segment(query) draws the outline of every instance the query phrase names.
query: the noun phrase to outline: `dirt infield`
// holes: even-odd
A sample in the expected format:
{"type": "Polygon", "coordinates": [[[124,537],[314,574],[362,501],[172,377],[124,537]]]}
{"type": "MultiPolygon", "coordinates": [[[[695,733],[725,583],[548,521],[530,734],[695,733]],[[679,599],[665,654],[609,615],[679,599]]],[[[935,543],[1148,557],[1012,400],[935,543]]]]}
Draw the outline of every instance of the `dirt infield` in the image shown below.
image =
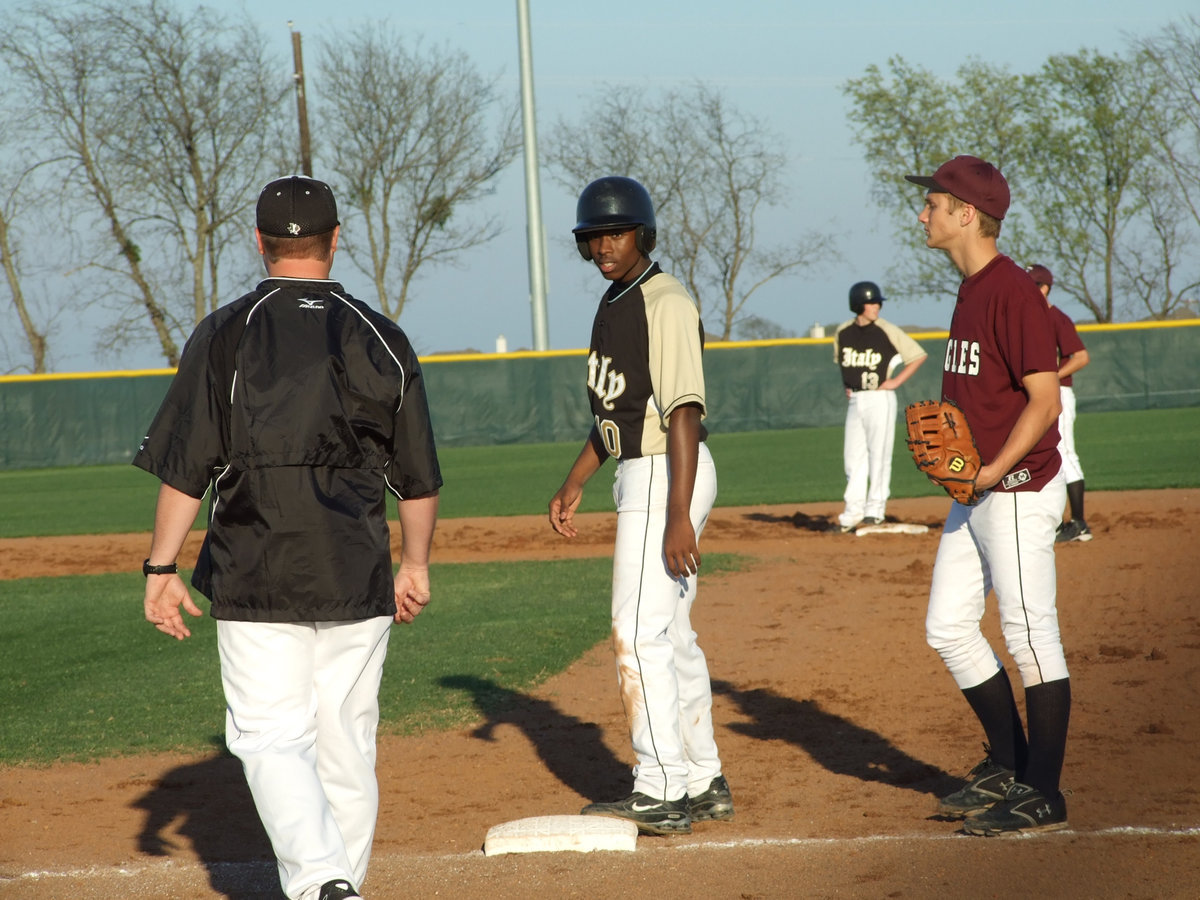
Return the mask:
{"type": "MultiPolygon", "coordinates": [[[[631,761],[609,650],[603,645],[499,715],[482,713],[478,729],[380,741],[382,807],[367,897],[474,898],[701,896],[728,898],[823,897],[1200,897],[1200,790],[1194,763],[1200,732],[1200,490],[1088,494],[1088,518],[1096,540],[1058,547],[1059,605],[1075,703],[1064,779],[1072,825],[1066,832],[1018,839],[969,838],[930,815],[934,800],[980,758],[981,733],[939,659],[923,642],[923,611],[937,538],[949,501],[935,498],[891,502],[890,517],[931,526],[928,535],[843,536],[819,530],[839,510],[836,504],[717,509],[701,549],[743,554],[752,560],[742,571],[703,579],[694,618],[714,676],[717,733],[738,812],[733,822],[699,824],[688,838],[640,838],[635,853],[483,855],[480,848],[490,825],[527,816],[572,813],[590,799],[611,799],[628,792],[631,761]]],[[[278,897],[270,854],[235,761],[212,755],[139,757],[52,768],[0,768],[0,897],[278,897]]],[[[541,517],[442,522],[435,545],[436,562],[610,554],[613,518],[595,514],[575,544],[554,537],[541,517]]],[[[0,542],[0,578],[123,569],[145,556],[146,534],[0,542]]],[[[994,614],[986,621],[990,637],[999,635],[994,614]]]]}

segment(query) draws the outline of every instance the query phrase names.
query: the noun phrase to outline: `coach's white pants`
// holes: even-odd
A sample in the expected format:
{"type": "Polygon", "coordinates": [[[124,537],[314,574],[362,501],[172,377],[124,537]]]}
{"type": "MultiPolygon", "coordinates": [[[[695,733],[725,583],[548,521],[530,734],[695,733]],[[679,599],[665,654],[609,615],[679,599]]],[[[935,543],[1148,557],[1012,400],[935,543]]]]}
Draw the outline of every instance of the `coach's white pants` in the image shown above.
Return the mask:
{"type": "Polygon", "coordinates": [[[897,404],[895,392],[891,390],[854,391],[849,399],[845,424],[844,447],[844,466],[846,481],[844,496],[844,509],[838,520],[842,526],[853,527],[865,517],[884,518],[890,491],[891,468],[896,426],[897,404]]]}
{"type": "Polygon", "coordinates": [[[1061,473],[1038,492],[988,492],[976,506],[968,507],[952,501],[935,560],[926,624],[928,643],[940,654],[961,690],[986,682],[998,672],[1002,664],[980,629],[987,594],[994,588],[1005,642],[1026,687],[1069,677],[1057,619],[1054,541],[1065,500],[1065,484],[1061,473]]]}
{"type": "Polygon", "coordinates": [[[379,617],[361,621],[324,623],[262,623],[218,621],[218,642],[223,686],[227,703],[226,737],[229,750],[242,761],[250,790],[278,861],[281,883],[287,897],[309,900],[326,881],[346,877],[359,887],[366,876],[378,811],[378,790],[375,771],[378,694],[392,617],[379,617]]]}
{"type": "MultiPolygon", "coordinates": [[[[675,578],[667,570],[663,550],[669,477],[666,454],[619,461],[615,477],[614,497],[618,511],[612,594],[612,634],[621,694],[636,757],[634,790],[659,799],[678,800],[686,793],[695,795],[705,790],[722,770],[713,731],[711,686],[706,660],[690,624],[690,610],[696,595],[697,577],[675,578]]],[[[715,468],[706,445],[701,442],[690,516],[698,539],[717,495],[715,468]]]]}
{"type": "Polygon", "coordinates": [[[1062,469],[1067,485],[1084,479],[1084,475],[1075,446],[1074,429],[1076,417],[1076,398],[1072,387],[1060,386],[1061,412],[1058,421],[1060,439],[1058,450],[1062,460],[1062,469]]]}

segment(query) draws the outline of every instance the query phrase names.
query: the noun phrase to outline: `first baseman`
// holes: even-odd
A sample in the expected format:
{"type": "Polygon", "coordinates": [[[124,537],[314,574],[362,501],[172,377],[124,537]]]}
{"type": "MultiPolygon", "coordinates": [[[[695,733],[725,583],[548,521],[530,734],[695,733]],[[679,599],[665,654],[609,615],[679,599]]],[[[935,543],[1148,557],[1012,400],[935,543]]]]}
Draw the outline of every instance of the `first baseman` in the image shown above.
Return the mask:
{"type": "Polygon", "coordinates": [[[329,276],[339,232],[335,198],[323,182],[298,176],[271,181],[258,197],[255,235],[268,275],[255,289],[203,319],[185,345],[178,372],[133,462],[162,480],[146,573],[145,616],[159,630],[180,640],[191,635],[178,608],[200,615],[177,571],[175,561],[206,492],[211,492],[208,528],[191,583],[212,602],[225,698],[227,746],[243,763],[248,785],[277,859],[281,885],[288,898],[331,900],[356,897],[367,871],[379,804],[375,768],[379,686],[392,622],[411,622],[430,600],[428,563],[441,479],[420,366],[408,339],[395,323],[352,297],[329,276]],[[393,575],[385,501],[389,493],[397,497],[403,540],[399,571],[393,575]]]}
{"type": "Polygon", "coordinates": [[[972,156],[958,156],[939,167],[932,176],[905,176],[928,191],[920,218],[928,247],[944,251],[963,275],[943,362],[942,395],[960,406],[974,434],[983,463],[975,483],[983,498],[969,506],[952,501],[935,560],[926,625],[928,642],[940,655],[984,729],[988,756],[971,772],[966,786],[939,801],[940,813],[963,818],[966,833],[984,835],[1060,829],[1067,825],[1066,803],[1058,786],[1064,759],[1071,699],[1070,682],[1058,626],[1054,542],[1065,499],[1056,423],[1060,410],[1057,349],[1046,303],[1027,274],[996,248],[1001,222],[1010,204],[1009,186],[995,166],[972,156]],[[988,592],[995,591],[1004,639],[1024,684],[1028,737],[1024,730],[1007,673],[979,628],[988,592]]]}
{"type": "Polygon", "coordinates": [[[843,387],[848,401],[844,435],[844,465],[846,480],[843,511],[838,518],[839,531],[851,532],[860,524],[878,524],[884,522],[889,494],[897,410],[896,389],[911,377],[927,357],[926,351],[901,329],[879,316],[885,299],[876,283],[864,281],[853,285],[849,292],[849,306],[856,316],[838,326],[833,342],[834,360],[840,369],[843,387]]]}
{"type": "Polygon", "coordinates": [[[637,760],[633,793],[624,800],[589,804],[582,814],[616,816],[634,821],[644,834],[689,833],[693,821],[730,818],[735,812],[713,732],[711,687],[706,660],[689,621],[701,559],[697,544],[716,496],[716,470],[704,440],[705,388],[702,364],[703,330],[696,305],[683,286],[648,257],[656,242],[656,222],[650,195],[639,182],[623,177],[604,177],[586,186],[579,197],[574,232],[580,254],[610,283],[594,316],[586,381],[595,425],[564,482],[549,503],[549,520],[555,531],[569,538],[578,534],[573,519],[586,482],[610,456],[617,460],[613,492],[618,514],[612,589],[612,636],[621,695],[637,760]]]}
{"type": "Polygon", "coordinates": [[[1059,353],[1060,398],[1062,409],[1058,422],[1060,436],[1059,451],[1062,458],[1070,517],[1060,525],[1055,539],[1058,543],[1091,541],[1093,535],[1084,518],[1084,499],[1085,489],[1084,474],[1075,446],[1074,428],[1076,415],[1076,400],[1073,388],[1073,375],[1090,363],[1090,357],[1070,317],[1048,299],[1055,279],[1049,269],[1042,265],[1032,265],[1026,270],[1046,299],[1049,309],[1059,353]]]}

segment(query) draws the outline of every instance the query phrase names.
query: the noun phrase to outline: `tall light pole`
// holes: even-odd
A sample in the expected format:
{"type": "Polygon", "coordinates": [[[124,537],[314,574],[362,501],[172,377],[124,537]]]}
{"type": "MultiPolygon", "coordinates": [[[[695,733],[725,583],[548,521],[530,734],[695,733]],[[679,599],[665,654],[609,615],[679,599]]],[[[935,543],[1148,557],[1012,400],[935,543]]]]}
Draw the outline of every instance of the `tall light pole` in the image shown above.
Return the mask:
{"type": "Polygon", "coordinates": [[[533,346],[535,350],[547,350],[549,345],[546,291],[546,260],[544,230],[542,221],[532,74],[532,59],[528,5],[528,0],[517,0],[520,59],[522,118],[524,138],[524,166],[525,172],[530,293],[532,320],[533,346]]]}
{"type": "Polygon", "coordinates": [[[311,146],[307,110],[301,42],[301,33],[291,28],[293,23],[289,20],[288,25],[291,32],[294,62],[294,79],[297,102],[297,112],[299,124],[299,139],[301,162],[301,170],[304,175],[312,177],[312,167],[311,146]]]}

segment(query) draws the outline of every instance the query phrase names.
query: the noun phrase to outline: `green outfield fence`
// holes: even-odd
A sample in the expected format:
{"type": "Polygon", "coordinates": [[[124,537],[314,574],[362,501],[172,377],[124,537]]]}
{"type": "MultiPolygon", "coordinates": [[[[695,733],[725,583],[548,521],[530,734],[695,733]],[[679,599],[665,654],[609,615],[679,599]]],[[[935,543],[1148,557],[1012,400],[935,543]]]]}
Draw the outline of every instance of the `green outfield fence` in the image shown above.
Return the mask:
{"type": "MultiPolygon", "coordinates": [[[[574,441],[586,433],[590,420],[584,385],[586,374],[585,350],[425,357],[422,361],[438,443],[442,446],[574,441]]],[[[0,469],[38,468],[128,462],[132,457],[163,396],[174,372],[164,370],[0,377],[0,469]]],[[[765,341],[709,344],[705,356],[709,428],[716,433],[841,425],[846,406],[829,337],[765,341]]],[[[1200,319],[1180,322],[1079,326],[1092,363],[1074,379],[1079,412],[1136,410],[1200,405],[1200,319]]],[[[931,357],[899,391],[900,404],[938,396],[946,332],[913,334],[931,357]]]]}

